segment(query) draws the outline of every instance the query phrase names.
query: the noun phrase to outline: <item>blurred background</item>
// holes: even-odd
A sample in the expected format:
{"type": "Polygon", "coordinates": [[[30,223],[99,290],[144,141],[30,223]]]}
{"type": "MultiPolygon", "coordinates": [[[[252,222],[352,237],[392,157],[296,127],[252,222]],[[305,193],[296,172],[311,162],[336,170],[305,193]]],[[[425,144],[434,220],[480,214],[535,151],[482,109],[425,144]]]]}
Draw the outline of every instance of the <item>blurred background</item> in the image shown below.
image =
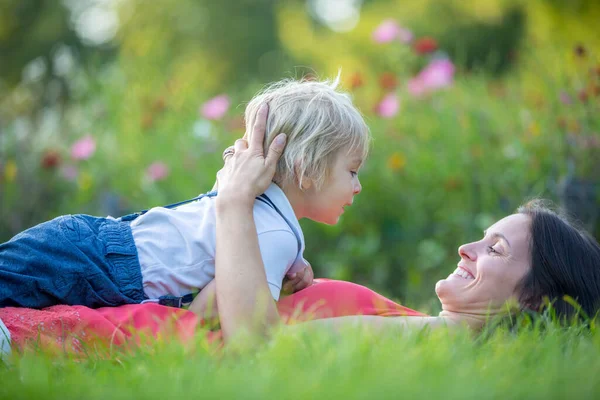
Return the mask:
{"type": "Polygon", "coordinates": [[[481,239],[483,230],[531,197],[548,197],[577,217],[597,238],[600,233],[600,156],[600,6],[596,0],[280,0],[55,0],[1,0],[0,9],[0,238],[3,242],[22,230],[62,214],[116,215],[191,198],[210,189],[221,165],[221,150],[244,133],[243,107],[265,83],[289,77],[332,78],[341,67],[343,84],[365,116],[375,138],[371,155],[360,175],[364,190],[336,227],[302,221],[307,243],[305,256],[313,265],[316,276],[350,280],[370,287],[422,311],[439,311],[433,284],[456,268],[458,244],[481,239]]]}

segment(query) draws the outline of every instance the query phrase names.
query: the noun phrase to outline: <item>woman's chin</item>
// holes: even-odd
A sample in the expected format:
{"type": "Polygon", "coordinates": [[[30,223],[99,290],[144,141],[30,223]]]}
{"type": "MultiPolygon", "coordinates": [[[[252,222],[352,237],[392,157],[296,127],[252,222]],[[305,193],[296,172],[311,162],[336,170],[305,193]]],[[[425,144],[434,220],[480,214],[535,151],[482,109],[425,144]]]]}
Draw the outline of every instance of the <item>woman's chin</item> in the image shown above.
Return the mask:
{"type": "Polygon", "coordinates": [[[449,298],[463,298],[465,290],[469,282],[470,281],[466,279],[454,274],[450,274],[446,279],[443,279],[437,282],[435,288],[436,293],[439,299],[444,303],[444,299],[449,298]]]}

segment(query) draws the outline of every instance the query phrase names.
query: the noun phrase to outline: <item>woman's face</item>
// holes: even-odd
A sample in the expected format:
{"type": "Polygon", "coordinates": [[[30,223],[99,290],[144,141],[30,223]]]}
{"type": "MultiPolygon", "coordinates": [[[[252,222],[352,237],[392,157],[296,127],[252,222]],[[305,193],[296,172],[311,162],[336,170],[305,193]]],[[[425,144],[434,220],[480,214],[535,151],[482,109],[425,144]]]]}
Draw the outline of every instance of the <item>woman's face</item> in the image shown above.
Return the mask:
{"type": "Polygon", "coordinates": [[[529,249],[530,217],[523,214],[513,214],[495,223],[486,230],[482,240],[460,246],[458,250],[460,259],[456,270],[445,279],[440,281],[436,285],[436,292],[441,302],[444,312],[465,313],[475,316],[482,316],[496,314],[504,311],[506,302],[517,296],[516,289],[518,284],[530,269],[530,253],[529,249]]]}

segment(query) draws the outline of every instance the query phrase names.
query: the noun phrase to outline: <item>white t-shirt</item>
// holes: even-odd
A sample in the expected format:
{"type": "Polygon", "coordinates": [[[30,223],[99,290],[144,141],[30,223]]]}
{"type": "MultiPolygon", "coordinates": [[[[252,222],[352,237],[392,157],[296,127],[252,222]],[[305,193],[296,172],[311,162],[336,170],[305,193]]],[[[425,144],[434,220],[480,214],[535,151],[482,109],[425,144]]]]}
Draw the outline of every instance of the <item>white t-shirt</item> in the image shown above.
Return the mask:
{"type": "MultiPolygon", "coordinates": [[[[145,294],[152,300],[167,294],[182,296],[205,287],[215,276],[216,227],[215,218],[215,197],[205,197],[200,200],[171,209],[160,207],[153,208],[130,223],[139,258],[145,294]]],[[[271,205],[255,200],[254,214],[260,249],[270,290],[274,299],[278,301],[284,276],[288,273],[300,271],[306,264],[302,256],[304,249],[304,240],[302,231],[290,203],[282,190],[275,184],[271,184],[265,194],[282,214],[278,213],[271,205]]]]}

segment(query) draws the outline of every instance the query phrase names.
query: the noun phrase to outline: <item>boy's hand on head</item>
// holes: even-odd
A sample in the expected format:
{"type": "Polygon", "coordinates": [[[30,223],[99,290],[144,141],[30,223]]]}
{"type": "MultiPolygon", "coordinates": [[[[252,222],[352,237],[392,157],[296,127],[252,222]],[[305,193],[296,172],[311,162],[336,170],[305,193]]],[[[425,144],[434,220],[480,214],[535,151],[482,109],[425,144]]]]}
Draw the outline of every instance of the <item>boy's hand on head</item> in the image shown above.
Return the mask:
{"type": "Polygon", "coordinates": [[[314,274],[310,263],[306,262],[306,267],[300,271],[286,276],[283,286],[284,293],[289,293],[289,294],[297,292],[313,284],[314,274]]]}

